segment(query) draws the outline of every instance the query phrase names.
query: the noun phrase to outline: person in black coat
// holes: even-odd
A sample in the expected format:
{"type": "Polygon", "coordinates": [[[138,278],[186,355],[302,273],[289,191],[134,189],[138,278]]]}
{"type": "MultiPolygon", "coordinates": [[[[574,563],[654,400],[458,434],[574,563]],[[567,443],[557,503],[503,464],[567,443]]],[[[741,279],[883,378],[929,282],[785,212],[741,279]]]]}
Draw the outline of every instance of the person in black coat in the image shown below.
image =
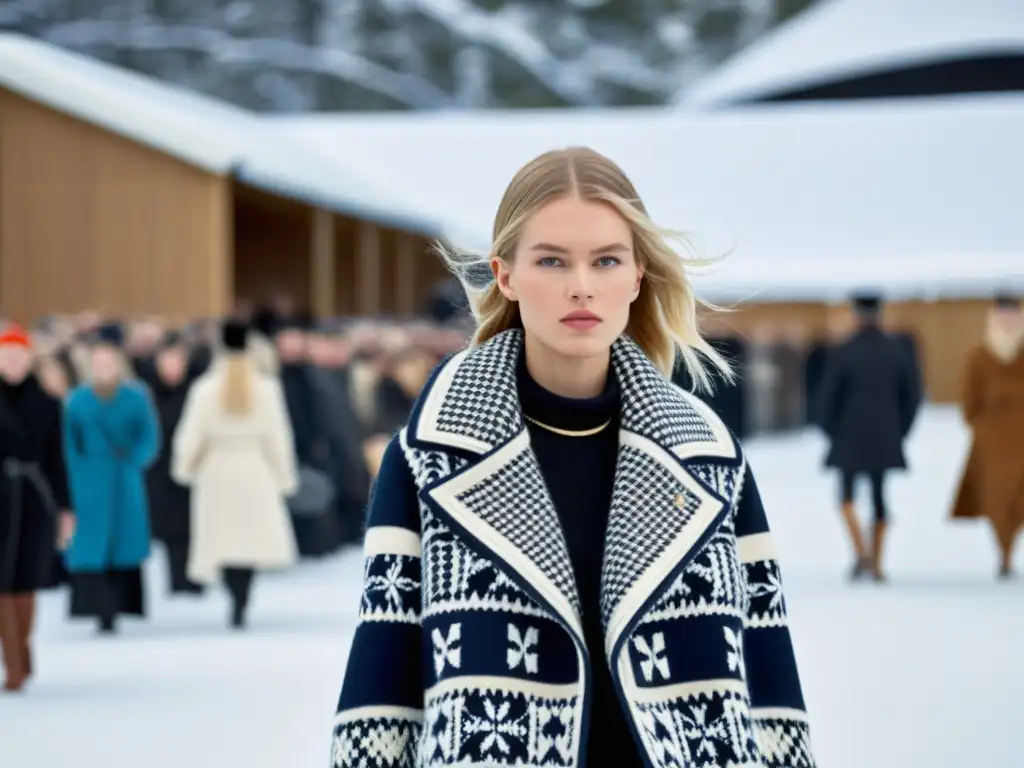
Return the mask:
{"type": "Polygon", "coordinates": [[[351,401],[347,352],[338,341],[330,340],[312,372],[312,376],[318,399],[323,408],[322,417],[330,442],[330,473],[337,489],[336,510],[341,528],[342,543],[355,543],[362,538],[363,519],[370,489],[370,476],[363,450],[358,420],[351,401]]]}
{"type": "Polygon", "coordinates": [[[312,319],[304,315],[297,315],[280,319],[273,331],[280,362],[280,377],[286,400],[295,443],[296,454],[300,462],[323,470],[329,457],[329,444],[328,435],[322,420],[322,405],[313,382],[312,367],[309,360],[308,337],[312,324],[312,319]]]}
{"type": "Polygon", "coordinates": [[[32,360],[27,334],[15,327],[8,327],[0,337],[0,634],[5,675],[4,691],[18,691],[34,672],[30,645],[35,609],[35,592],[52,584],[59,520],[67,520],[68,492],[62,449],[62,407],[60,401],[47,393],[31,371],[32,360]]]}
{"type": "Polygon", "coordinates": [[[164,544],[167,552],[171,594],[202,594],[203,588],[189,579],[186,573],[190,537],[190,490],[175,482],[171,476],[171,443],[182,415],[190,384],[188,375],[189,357],[181,336],[176,333],[168,333],[163,340],[153,359],[151,377],[149,381],[161,426],[162,444],[160,454],[147,473],[147,481],[153,537],[164,544]]]}
{"type": "MultiPolygon", "coordinates": [[[[324,405],[319,388],[315,385],[313,368],[310,363],[309,336],[313,319],[303,313],[280,317],[272,328],[280,364],[279,376],[284,394],[294,442],[295,453],[300,467],[300,495],[302,479],[315,473],[329,480],[337,498],[331,471],[331,439],[324,415],[324,405]]],[[[290,505],[295,533],[300,552],[305,557],[318,557],[333,551],[341,544],[341,533],[338,518],[333,509],[327,507],[321,515],[296,514],[296,507],[293,501],[290,505]]]]}
{"type": "Polygon", "coordinates": [[[890,470],[907,468],[902,445],[914,422],[922,397],[919,371],[904,342],[885,332],[879,326],[880,300],[872,295],[855,298],[854,306],[859,328],[849,339],[833,348],[828,357],[820,386],[817,413],[820,425],[832,444],[825,465],[841,470],[841,510],[856,556],[852,577],[857,578],[871,572],[876,581],[883,581],[882,552],[888,517],[884,492],[885,475],[890,470]],[[854,502],[854,483],[858,475],[866,475],[870,481],[874,515],[871,550],[867,548],[857,520],[854,502]]]}

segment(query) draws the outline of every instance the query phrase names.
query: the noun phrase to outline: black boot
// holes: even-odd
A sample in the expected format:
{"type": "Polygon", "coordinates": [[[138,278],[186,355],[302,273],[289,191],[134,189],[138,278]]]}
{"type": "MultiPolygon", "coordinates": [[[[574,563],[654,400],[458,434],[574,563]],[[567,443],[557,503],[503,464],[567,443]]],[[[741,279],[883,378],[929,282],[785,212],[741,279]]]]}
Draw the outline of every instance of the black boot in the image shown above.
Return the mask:
{"type": "Polygon", "coordinates": [[[231,627],[235,629],[243,629],[246,625],[246,613],[248,605],[252,581],[254,573],[252,569],[242,568],[224,568],[224,575],[225,582],[232,599],[231,627]]]}
{"type": "Polygon", "coordinates": [[[187,544],[181,545],[176,542],[168,546],[168,558],[171,594],[202,595],[205,587],[187,578],[188,548],[187,544]]]}

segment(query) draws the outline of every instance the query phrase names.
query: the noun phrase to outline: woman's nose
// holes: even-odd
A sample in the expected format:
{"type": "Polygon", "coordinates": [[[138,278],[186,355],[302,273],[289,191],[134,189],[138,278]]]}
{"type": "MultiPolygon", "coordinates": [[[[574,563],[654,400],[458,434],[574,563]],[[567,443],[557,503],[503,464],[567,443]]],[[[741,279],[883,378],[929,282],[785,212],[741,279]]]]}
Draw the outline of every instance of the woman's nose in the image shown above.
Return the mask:
{"type": "Polygon", "coordinates": [[[572,270],[569,285],[569,294],[571,298],[576,299],[593,298],[592,278],[586,268],[572,270]]]}

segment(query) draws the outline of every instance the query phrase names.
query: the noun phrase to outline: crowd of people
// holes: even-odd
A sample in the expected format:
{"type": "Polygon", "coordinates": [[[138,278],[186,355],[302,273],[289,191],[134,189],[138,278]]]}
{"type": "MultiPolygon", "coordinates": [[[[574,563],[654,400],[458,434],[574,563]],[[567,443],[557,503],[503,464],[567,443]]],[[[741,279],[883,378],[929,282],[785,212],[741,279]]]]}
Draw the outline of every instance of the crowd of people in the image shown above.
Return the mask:
{"type": "Polygon", "coordinates": [[[414,322],[316,324],[305,314],[284,306],[255,313],[242,306],[225,321],[200,321],[173,330],[150,318],[121,323],[92,314],[46,320],[30,331],[9,323],[0,334],[0,450],[4,474],[0,487],[0,621],[7,690],[18,690],[33,673],[29,645],[37,591],[68,584],[71,617],[92,619],[103,634],[116,632],[119,617],[146,614],[142,566],[156,540],[166,549],[170,592],[180,596],[199,595],[222,579],[232,598],[231,626],[244,628],[253,576],[260,569],[288,567],[297,557],[319,557],[360,541],[367,498],[385,443],[404,421],[429,372],[441,358],[466,344],[460,327],[414,322]]]}

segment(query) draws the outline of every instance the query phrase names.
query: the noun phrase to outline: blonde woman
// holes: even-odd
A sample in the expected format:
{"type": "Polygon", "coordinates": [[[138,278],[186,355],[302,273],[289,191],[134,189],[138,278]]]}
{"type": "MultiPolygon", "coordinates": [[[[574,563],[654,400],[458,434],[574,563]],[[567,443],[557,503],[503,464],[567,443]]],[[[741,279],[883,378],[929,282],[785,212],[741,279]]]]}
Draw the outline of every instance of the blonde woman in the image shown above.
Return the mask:
{"type": "Polygon", "coordinates": [[[998,297],[988,319],[984,342],[970,356],[965,377],[964,412],[973,433],[973,445],[953,513],[954,518],[988,517],[994,531],[999,553],[998,578],[1009,579],[1014,575],[1012,560],[1016,539],[1024,523],[1024,304],[1018,296],[1005,294],[998,297]]]}
{"type": "Polygon", "coordinates": [[[247,325],[229,322],[223,326],[221,355],[190,389],[172,444],[171,473],[177,482],[191,487],[191,537],[187,574],[192,581],[205,586],[223,578],[232,599],[231,627],[244,628],[255,569],[290,567],[297,559],[296,545],[284,498],[296,491],[297,477],[291,430],[278,381],[257,371],[247,345],[247,325]]]}
{"type": "MultiPolygon", "coordinates": [[[[737,441],[708,407],[667,380],[678,351],[696,382],[707,382],[702,357],[725,374],[729,368],[698,334],[695,299],[682,263],[650,221],[634,187],[615,163],[586,148],[547,153],[526,165],[513,179],[498,209],[488,264],[494,279],[473,298],[478,327],[472,347],[441,364],[428,382],[406,426],[387,448],[368,513],[364,594],[335,722],[333,766],[675,766],[813,766],[807,718],[787,623],[774,544],[750,468],[737,441]]],[[[479,269],[468,258],[448,257],[457,269],[479,269]]]]}

